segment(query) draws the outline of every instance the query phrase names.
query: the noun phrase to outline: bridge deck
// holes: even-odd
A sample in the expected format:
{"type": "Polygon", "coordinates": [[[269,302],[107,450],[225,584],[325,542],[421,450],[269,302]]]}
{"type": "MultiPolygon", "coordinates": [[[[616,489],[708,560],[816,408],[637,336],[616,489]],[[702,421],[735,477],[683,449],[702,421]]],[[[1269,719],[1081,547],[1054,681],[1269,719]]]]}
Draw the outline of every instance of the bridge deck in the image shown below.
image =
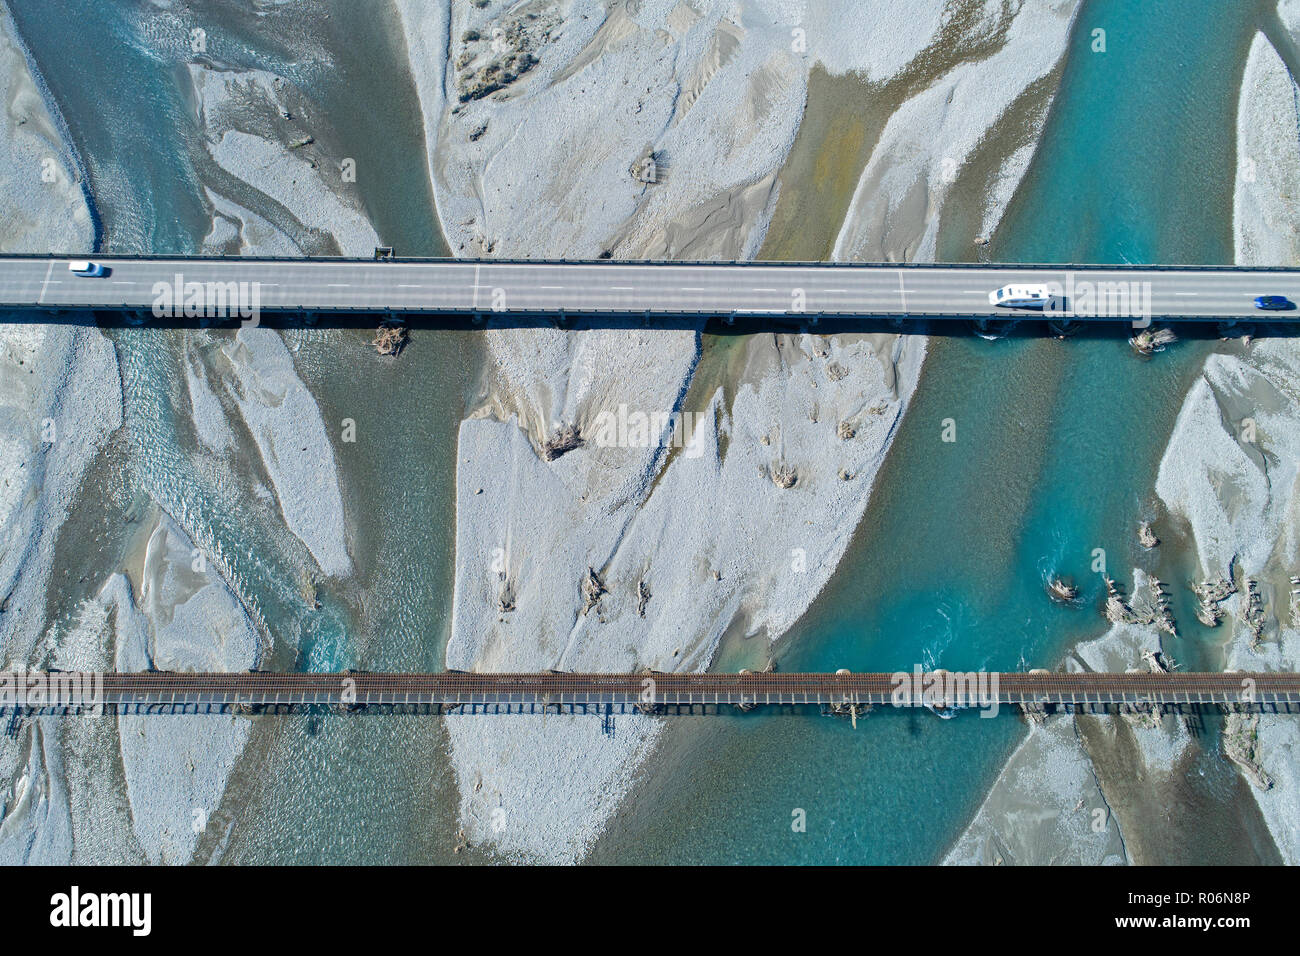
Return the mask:
{"type": "MultiPolygon", "coordinates": [[[[1011,283],[1054,283],[1073,291],[1065,307],[1079,306],[1077,318],[1116,318],[1115,311],[1086,314],[1084,289],[1089,283],[1126,298],[1131,283],[1149,284],[1151,316],[1166,319],[1249,319],[1295,321],[1294,313],[1257,311],[1252,300],[1260,294],[1281,295],[1300,302],[1300,271],[1177,267],[941,266],[858,264],[551,262],[307,259],[301,260],[95,257],[111,271],[100,279],[72,275],[64,257],[0,256],[0,308],[33,310],[90,309],[151,313],[156,300],[155,285],[197,284],[256,283],[260,312],[361,312],[616,315],[752,315],[978,317],[1010,315],[988,303],[988,292],[1011,283]]],[[[1103,294],[1094,301],[1119,302],[1103,294]]]]}
{"type": "MultiPolygon", "coordinates": [[[[352,705],[416,704],[445,706],[596,705],[644,706],[721,705],[920,705],[982,706],[994,703],[1019,705],[1194,704],[1300,704],[1300,673],[1049,674],[999,673],[948,675],[941,691],[928,699],[921,696],[935,675],[847,674],[403,674],[339,673],[335,674],[142,672],[95,675],[0,673],[0,709],[13,706],[35,679],[50,685],[83,688],[84,699],[126,709],[165,705],[221,706],[240,705],[352,705]],[[905,685],[910,694],[900,701],[898,688],[905,685]]],[[[59,702],[54,686],[49,686],[44,699],[51,704],[59,702]]]]}

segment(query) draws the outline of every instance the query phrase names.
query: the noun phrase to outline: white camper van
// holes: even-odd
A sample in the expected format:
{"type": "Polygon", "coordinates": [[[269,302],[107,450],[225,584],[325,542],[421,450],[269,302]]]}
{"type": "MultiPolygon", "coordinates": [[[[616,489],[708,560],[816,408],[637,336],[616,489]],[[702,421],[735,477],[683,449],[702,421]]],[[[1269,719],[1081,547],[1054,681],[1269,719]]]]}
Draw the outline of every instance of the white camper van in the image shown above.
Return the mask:
{"type": "Polygon", "coordinates": [[[1052,299],[1052,294],[1046,285],[1008,285],[989,293],[989,301],[991,305],[999,307],[1020,308],[1044,308],[1052,299]]]}

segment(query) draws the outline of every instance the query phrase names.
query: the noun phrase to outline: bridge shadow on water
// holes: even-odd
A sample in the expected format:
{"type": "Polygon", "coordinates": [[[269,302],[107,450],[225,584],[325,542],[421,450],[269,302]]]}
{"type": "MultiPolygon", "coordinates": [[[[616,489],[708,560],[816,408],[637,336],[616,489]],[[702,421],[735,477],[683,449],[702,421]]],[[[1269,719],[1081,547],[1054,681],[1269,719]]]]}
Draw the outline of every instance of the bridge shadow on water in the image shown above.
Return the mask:
{"type": "MultiPolygon", "coordinates": [[[[253,325],[276,329],[312,328],[374,330],[384,321],[400,322],[412,330],[477,331],[492,329],[626,330],[693,331],[722,336],[805,333],[822,335],[863,334],[900,334],[958,338],[977,336],[994,339],[1127,339],[1135,333],[1131,321],[1118,319],[1078,320],[1062,323],[1031,315],[1005,319],[983,320],[968,316],[914,318],[909,316],[805,317],[778,315],[701,316],[697,315],[630,315],[462,314],[347,312],[295,313],[264,312],[256,323],[247,320],[166,317],[116,310],[0,311],[0,321],[109,328],[164,330],[199,329],[232,330],[253,325]]],[[[1210,340],[1251,335],[1257,338],[1300,337],[1300,314],[1236,322],[1153,317],[1150,328],[1171,327],[1180,339],[1210,340]]]]}

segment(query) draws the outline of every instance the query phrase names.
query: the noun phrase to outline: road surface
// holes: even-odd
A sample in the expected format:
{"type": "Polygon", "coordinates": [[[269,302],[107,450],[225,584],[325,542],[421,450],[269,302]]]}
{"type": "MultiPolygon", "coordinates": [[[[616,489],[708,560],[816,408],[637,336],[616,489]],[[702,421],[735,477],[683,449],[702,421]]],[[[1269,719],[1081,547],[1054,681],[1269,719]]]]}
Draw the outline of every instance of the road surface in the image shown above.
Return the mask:
{"type": "Polygon", "coordinates": [[[1281,295],[1300,303],[1300,271],[1178,268],[1141,269],[1036,267],[620,263],[616,262],[559,263],[452,260],[392,260],[122,259],[94,257],[111,271],[102,278],[71,275],[67,258],[0,256],[0,309],[100,309],[153,313],[162,288],[181,290],[177,319],[189,283],[197,283],[211,299],[207,284],[246,283],[246,296],[256,295],[259,312],[381,312],[461,314],[483,313],[573,315],[852,316],[976,317],[1015,314],[989,305],[988,292],[1007,284],[1057,282],[1064,313],[1076,318],[1241,319],[1296,321],[1296,312],[1259,312],[1252,303],[1258,294],[1281,295]]]}

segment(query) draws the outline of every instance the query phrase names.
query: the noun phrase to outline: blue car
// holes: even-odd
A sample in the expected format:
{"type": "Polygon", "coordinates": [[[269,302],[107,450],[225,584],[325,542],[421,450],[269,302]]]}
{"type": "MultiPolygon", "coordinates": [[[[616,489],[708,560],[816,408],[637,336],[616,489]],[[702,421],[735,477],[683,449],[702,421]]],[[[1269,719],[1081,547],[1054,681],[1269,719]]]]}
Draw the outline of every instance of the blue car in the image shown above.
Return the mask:
{"type": "Polygon", "coordinates": [[[1255,298],[1254,303],[1256,308],[1262,310],[1278,311],[1295,309],[1295,305],[1290,300],[1283,296],[1271,295],[1260,296],[1255,298]]]}

